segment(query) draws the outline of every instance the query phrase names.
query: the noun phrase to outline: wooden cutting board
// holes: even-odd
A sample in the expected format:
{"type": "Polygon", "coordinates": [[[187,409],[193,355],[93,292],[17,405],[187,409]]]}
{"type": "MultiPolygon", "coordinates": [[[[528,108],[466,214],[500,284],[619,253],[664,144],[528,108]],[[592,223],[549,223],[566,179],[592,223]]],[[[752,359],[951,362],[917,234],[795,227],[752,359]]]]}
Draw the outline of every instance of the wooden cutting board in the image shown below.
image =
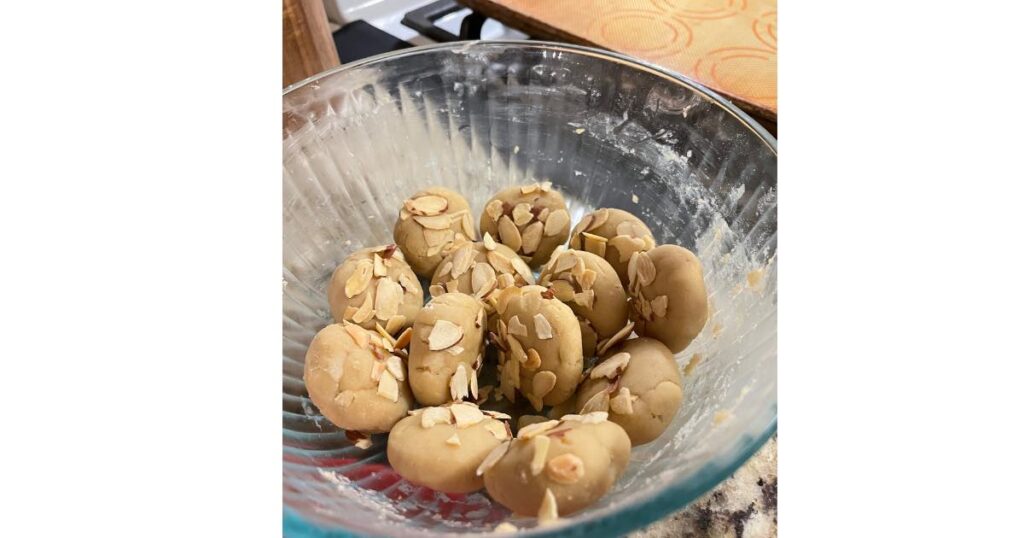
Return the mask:
{"type": "Polygon", "coordinates": [[[764,120],[775,121],[777,114],[776,84],[777,44],[776,0],[458,0],[468,7],[536,37],[598,47],[623,53],[657,64],[685,75],[728,97],[743,109],[764,120]]]}

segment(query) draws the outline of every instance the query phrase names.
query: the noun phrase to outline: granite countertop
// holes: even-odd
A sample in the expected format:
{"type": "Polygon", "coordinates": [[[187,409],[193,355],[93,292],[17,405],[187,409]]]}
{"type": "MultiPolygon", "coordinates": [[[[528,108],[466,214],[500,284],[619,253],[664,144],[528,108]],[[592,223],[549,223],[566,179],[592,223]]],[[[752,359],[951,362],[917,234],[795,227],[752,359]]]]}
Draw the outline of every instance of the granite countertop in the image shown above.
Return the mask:
{"type": "Polygon", "coordinates": [[[755,455],[729,478],[712,491],[685,508],[659,521],[640,531],[630,534],[629,538],[734,538],[761,538],[777,536],[777,439],[774,435],[755,455]]]}

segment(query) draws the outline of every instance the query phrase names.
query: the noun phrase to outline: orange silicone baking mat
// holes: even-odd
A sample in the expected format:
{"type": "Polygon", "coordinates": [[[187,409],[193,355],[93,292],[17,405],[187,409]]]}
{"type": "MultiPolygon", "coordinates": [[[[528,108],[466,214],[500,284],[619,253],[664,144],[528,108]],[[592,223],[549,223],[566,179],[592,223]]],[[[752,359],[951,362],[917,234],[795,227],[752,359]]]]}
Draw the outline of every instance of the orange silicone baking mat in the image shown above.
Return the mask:
{"type": "Polygon", "coordinates": [[[776,86],[777,52],[776,0],[459,0],[464,4],[535,37],[556,39],[599,47],[631,55],[676,71],[730,97],[741,106],[760,116],[775,119],[777,111],[776,86]]]}

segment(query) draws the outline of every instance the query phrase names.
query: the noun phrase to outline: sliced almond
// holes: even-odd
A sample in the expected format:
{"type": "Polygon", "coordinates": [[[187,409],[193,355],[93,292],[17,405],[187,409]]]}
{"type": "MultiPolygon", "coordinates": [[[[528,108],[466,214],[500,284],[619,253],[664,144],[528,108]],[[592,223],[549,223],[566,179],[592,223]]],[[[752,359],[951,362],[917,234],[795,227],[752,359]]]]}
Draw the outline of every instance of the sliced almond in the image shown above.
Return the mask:
{"type": "Polygon", "coordinates": [[[522,366],[528,370],[535,370],[540,367],[541,363],[541,359],[537,350],[533,348],[529,348],[527,351],[527,360],[522,366]]]}
{"type": "Polygon", "coordinates": [[[650,304],[653,312],[655,316],[660,317],[665,317],[667,313],[668,299],[668,295],[660,295],[653,300],[650,304]]]}
{"type": "Polygon", "coordinates": [[[631,258],[633,253],[644,250],[645,245],[642,240],[623,235],[618,235],[608,240],[608,246],[615,248],[618,252],[619,263],[626,262],[631,258]]]}
{"type": "Polygon", "coordinates": [[[374,302],[374,295],[370,293],[365,296],[363,303],[352,316],[352,321],[361,324],[371,319],[374,314],[373,308],[374,302]]]}
{"type": "MultiPolygon", "coordinates": [[[[578,232],[573,234],[576,241],[582,240],[579,234],[590,229],[590,226],[594,219],[594,215],[595,214],[591,213],[584,216],[582,220],[578,223],[574,230],[578,232]]],[[[572,248],[578,248],[577,246],[572,248]]]]}
{"type": "Polygon", "coordinates": [[[379,322],[375,324],[375,330],[380,336],[383,341],[382,344],[390,351],[394,350],[393,344],[395,343],[394,338],[379,322]]]}
{"type": "Polygon", "coordinates": [[[526,227],[522,233],[522,252],[525,254],[533,254],[539,246],[542,238],[544,224],[540,222],[534,222],[526,227]]]}
{"type": "Polygon", "coordinates": [[[391,373],[397,381],[402,381],[405,379],[404,364],[400,357],[392,355],[386,361],[386,365],[387,371],[391,373]]]}
{"type": "Polygon", "coordinates": [[[552,182],[550,181],[543,181],[538,184],[539,187],[541,191],[546,193],[550,191],[552,187],[552,182]]]}
{"type": "Polygon", "coordinates": [[[524,257],[517,257],[511,260],[511,264],[514,269],[516,274],[525,282],[529,284],[533,284],[534,280],[532,272],[526,262],[529,257],[522,256],[524,257]]]}
{"type": "Polygon", "coordinates": [[[346,390],[339,393],[334,399],[335,403],[342,407],[345,407],[349,405],[354,401],[355,397],[355,392],[346,390]]]}
{"type": "Polygon", "coordinates": [[[584,290],[592,289],[597,279],[597,272],[591,269],[588,269],[583,272],[583,275],[579,279],[580,287],[584,290]]]}
{"type": "Polygon", "coordinates": [[[602,411],[606,412],[609,407],[609,396],[607,392],[603,390],[601,390],[596,393],[581,407],[580,412],[582,414],[602,411]]]}
{"type": "Polygon", "coordinates": [[[377,394],[393,402],[397,402],[399,395],[399,388],[396,378],[388,371],[386,370],[381,374],[377,389],[377,394]]]}
{"type": "Polygon", "coordinates": [[[544,525],[549,524],[559,519],[557,501],[554,495],[550,489],[545,489],[544,497],[538,511],[537,517],[539,524],[544,525]]]}
{"type": "Polygon", "coordinates": [[[429,350],[434,351],[444,350],[459,342],[464,336],[462,327],[446,320],[437,320],[428,337],[429,350]]]}
{"type": "Polygon", "coordinates": [[[514,251],[519,251],[522,245],[522,238],[519,230],[511,219],[504,214],[498,221],[498,232],[500,241],[509,248],[514,251]]]}
{"type": "Polygon", "coordinates": [[[493,290],[497,282],[496,274],[493,268],[487,263],[477,263],[472,267],[471,282],[471,287],[476,297],[481,297],[493,290]]]}
{"type": "Polygon", "coordinates": [[[402,221],[406,221],[411,215],[411,214],[404,206],[400,211],[400,218],[402,221]]]}
{"type": "Polygon", "coordinates": [[[595,293],[593,289],[589,289],[575,294],[573,300],[579,305],[588,309],[592,309],[595,296],[595,293]]]}
{"type": "Polygon", "coordinates": [[[548,420],[548,421],[527,425],[519,430],[517,438],[520,439],[529,439],[537,435],[539,435],[553,428],[559,424],[559,420],[548,420]]]}
{"type": "Polygon", "coordinates": [[[520,190],[522,194],[530,194],[537,191],[540,185],[536,184],[521,186],[520,190]]]}
{"type": "Polygon", "coordinates": [[[438,231],[449,231],[451,227],[452,221],[451,215],[436,215],[432,216],[414,216],[413,220],[420,224],[423,228],[438,231]]]}
{"type": "Polygon", "coordinates": [[[451,230],[441,230],[425,229],[423,231],[424,239],[427,245],[432,248],[427,250],[428,256],[439,253],[444,246],[453,240],[454,235],[451,230]]]}
{"type": "Polygon", "coordinates": [[[382,278],[378,280],[376,291],[376,297],[374,306],[377,318],[386,321],[396,315],[403,298],[403,289],[395,282],[386,278],[382,278]]]}
{"type": "Polygon", "coordinates": [[[532,380],[533,395],[539,398],[544,398],[554,387],[557,381],[557,376],[552,372],[546,370],[537,373],[532,380]]]}
{"type": "Polygon", "coordinates": [[[459,292],[459,282],[456,280],[450,280],[445,283],[445,288],[448,293],[455,293],[459,292]]]}
{"type": "Polygon", "coordinates": [[[354,446],[363,450],[369,449],[372,445],[371,439],[367,437],[362,437],[364,438],[359,439],[354,442],[354,446]]]}
{"type": "Polygon", "coordinates": [[[424,428],[430,428],[437,424],[452,424],[452,416],[449,409],[445,407],[428,407],[420,414],[421,422],[421,426],[424,428]]]}
{"type": "Polygon", "coordinates": [[[446,292],[445,288],[441,285],[437,284],[434,284],[429,287],[428,291],[432,297],[436,297],[442,295],[446,292]]]}
{"type": "Polygon", "coordinates": [[[530,466],[530,471],[533,476],[539,475],[544,469],[546,462],[547,455],[550,445],[550,438],[544,435],[537,435],[532,438],[531,444],[533,451],[530,466]]]}
{"type": "Polygon", "coordinates": [[[503,204],[501,200],[495,199],[489,202],[485,207],[485,211],[489,217],[495,221],[499,220],[503,213],[503,204]]]}
{"type": "Polygon", "coordinates": [[[502,290],[501,293],[497,294],[495,304],[496,311],[500,314],[504,314],[508,306],[508,303],[514,298],[519,296],[519,289],[514,287],[510,287],[502,290]]]}
{"type": "Polygon", "coordinates": [[[445,442],[449,445],[456,446],[461,446],[461,441],[457,433],[453,433],[445,442]]]}
{"type": "Polygon", "coordinates": [[[542,399],[537,397],[531,393],[525,393],[523,395],[531,405],[533,409],[537,412],[541,411],[544,405],[542,399]]]}
{"type": "Polygon", "coordinates": [[[553,338],[553,329],[551,325],[544,315],[540,313],[534,314],[534,322],[535,330],[538,339],[544,340],[553,338]]]}
{"type": "Polygon", "coordinates": [[[353,306],[347,306],[343,314],[343,319],[347,320],[351,320],[358,310],[359,309],[353,306]]]}
{"type": "Polygon", "coordinates": [[[452,261],[446,259],[439,267],[437,271],[434,276],[434,280],[440,280],[446,275],[450,274],[454,266],[452,261]]]}
{"type": "Polygon", "coordinates": [[[606,254],[607,240],[602,237],[584,232],[582,235],[583,236],[584,250],[590,252],[603,258],[606,254]]]}
{"type": "Polygon", "coordinates": [[[515,269],[513,266],[511,261],[504,255],[496,251],[491,251],[487,253],[488,263],[498,272],[511,274],[515,273],[515,269]]]}
{"type": "Polygon", "coordinates": [[[526,326],[521,323],[517,315],[513,315],[509,320],[508,325],[508,333],[517,336],[528,337],[528,330],[526,326]]]}
{"type": "Polygon", "coordinates": [[[574,279],[578,282],[582,277],[586,269],[585,260],[581,257],[577,255],[575,265],[571,268],[570,273],[574,279]]]}
{"type": "Polygon", "coordinates": [[[593,213],[593,219],[591,223],[582,231],[588,231],[593,230],[600,227],[607,221],[609,217],[609,213],[608,209],[599,209],[593,213]]]}
{"type": "Polygon", "coordinates": [[[515,337],[510,334],[507,338],[507,340],[511,356],[514,361],[518,363],[523,363],[527,361],[527,356],[520,342],[515,337]]]}
{"type": "Polygon", "coordinates": [[[374,253],[373,258],[373,275],[377,277],[386,276],[387,274],[387,270],[384,264],[384,259],[379,256],[378,254],[374,253]]]}
{"type": "Polygon", "coordinates": [[[496,247],[496,243],[493,238],[489,233],[485,232],[483,238],[483,242],[485,249],[489,251],[493,251],[496,247]]]}
{"type": "Polygon", "coordinates": [[[610,409],[614,412],[620,415],[629,415],[633,414],[633,397],[627,387],[622,387],[614,397],[610,398],[610,409]]]}
{"type": "Polygon", "coordinates": [[[621,374],[627,367],[631,357],[629,353],[625,352],[620,352],[603,360],[592,369],[590,375],[590,379],[606,378],[611,379],[621,374]]]}
{"type": "Polygon", "coordinates": [[[551,459],[546,466],[546,475],[553,481],[562,484],[573,484],[579,481],[585,475],[585,468],[583,460],[574,454],[570,453],[565,453],[551,459]]]}
{"type": "Polygon", "coordinates": [[[605,411],[596,411],[583,414],[580,421],[585,424],[598,424],[607,421],[608,417],[608,413],[605,411]]]}
{"type": "Polygon", "coordinates": [[[394,345],[395,349],[403,349],[407,347],[411,341],[412,333],[412,327],[408,327],[394,340],[396,340],[394,345]]]}
{"type": "Polygon", "coordinates": [[[463,428],[468,427],[483,421],[486,417],[476,405],[465,403],[455,403],[450,406],[450,410],[454,418],[458,428],[463,428]]]}
{"type": "MultiPolygon", "coordinates": [[[[542,222],[546,222],[551,212],[549,208],[546,207],[542,209],[537,213],[537,219],[542,222]]],[[[546,232],[546,227],[545,230],[546,232]]]]}
{"type": "Polygon", "coordinates": [[[501,422],[494,420],[484,421],[482,427],[493,435],[498,441],[503,441],[509,438],[506,428],[501,422]]]}
{"type": "Polygon", "coordinates": [[[469,377],[469,389],[471,398],[478,399],[479,395],[478,380],[478,370],[479,369],[475,368],[470,370],[469,377]]]}
{"type": "Polygon", "coordinates": [[[365,329],[353,324],[345,324],[344,327],[346,331],[352,338],[358,347],[364,349],[368,347],[370,341],[369,334],[365,329]]]}
{"type": "Polygon", "coordinates": [[[568,212],[564,209],[557,209],[559,210],[552,211],[547,215],[543,233],[544,236],[555,236],[563,232],[568,226],[570,222],[570,218],[568,212]]]}
{"type": "Polygon", "coordinates": [[[365,291],[372,279],[373,263],[369,260],[362,260],[356,264],[353,272],[346,281],[345,288],[345,294],[347,298],[351,298],[365,291]]]}
{"type": "Polygon", "coordinates": [[[637,275],[640,252],[634,252],[630,257],[627,267],[627,273],[629,288],[630,291],[636,291],[638,284],[637,275]]]}
{"type": "Polygon", "coordinates": [[[468,386],[469,382],[466,370],[464,364],[460,363],[457,367],[455,372],[449,381],[450,394],[453,401],[459,401],[469,396],[468,386]]]}
{"type": "Polygon", "coordinates": [[[465,234],[471,241],[477,241],[477,232],[471,216],[468,211],[463,213],[461,219],[462,223],[462,227],[465,234]]]}
{"type": "Polygon", "coordinates": [[[645,251],[638,254],[637,269],[637,275],[640,285],[645,286],[650,285],[654,280],[656,276],[656,269],[653,262],[645,251]]]}
{"type": "Polygon", "coordinates": [[[511,444],[511,440],[502,443],[491,450],[480,464],[476,470],[476,476],[481,476],[493,467],[507,452],[511,444]]]}
{"type": "Polygon", "coordinates": [[[534,216],[531,210],[532,206],[528,203],[519,203],[514,206],[512,212],[512,220],[516,226],[522,226],[530,222],[534,216]]]}
{"type": "Polygon", "coordinates": [[[452,257],[452,263],[451,276],[454,278],[458,278],[468,270],[473,262],[474,250],[473,246],[470,243],[457,249],[452,257]]]}
{"type": "Polygon", "coordinates": [[[397,314],[391,317],[387,320],[385,327],[386,332],[393,335],[404,326],[406,319],[404,315],[397,314]]]}
{"type": "Polygon", "coordinates": [[[415,215],[435,215],[447,209],[448,205],[448,200],[442,196],[432,195],[425,195],[410,200],[406,200],[404,204],[406,209],[415,215]]]}
{"type": "Polygon", "coordinates": [[[504,274],[498,275],[496,283],[498,289],[503,289],[514,286],[516,285],[515,278],[513,275],[506,273],[502,273],[504,274]]]}
{"type": "Polygon", "coordinates": [[[572,285],[568,282],[564,280],[555,280],[549,287],[554,293],[556,298],[563,302],[568,302],[574,300],[575,291],[572,285]]]}
{"type": "Polygon", "coordinates": [[[567,251],[559,256],[552,266],[552,273],[561,273],[571,269],[576,265],[578,257],[573,252],[567,251]]]}

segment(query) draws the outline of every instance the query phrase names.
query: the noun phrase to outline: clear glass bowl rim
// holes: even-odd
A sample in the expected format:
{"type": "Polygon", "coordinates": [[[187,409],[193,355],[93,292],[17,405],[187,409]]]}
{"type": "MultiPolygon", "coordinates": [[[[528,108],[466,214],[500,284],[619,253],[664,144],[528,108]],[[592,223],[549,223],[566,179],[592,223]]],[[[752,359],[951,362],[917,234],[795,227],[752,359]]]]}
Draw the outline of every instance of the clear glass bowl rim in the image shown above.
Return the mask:
{"type": "MultiPolygon", "coordinates": [[[[707,463],[692,477],[668,482],[663,489],[646,498],[631,499],[626,501],[615,510],[596,518],[588,518],[571,525],[547,529],[540,527],[528,529],[527,535],[534,537],[566,537],[592,535],[622,535],[646,526],[683,507],[707,493],[734,473],[768,441],[777,430],[777,402],[772,417],[762,433],[755,437],[740,437],[729,452],[734,456],[721,466],[713,461],[707,463]]],[[[686,87],[720,106],[756,135],[777,155],[777,140],[758,123],[724,97],[695,81],[675,72],[642,60],[614,52],[583,46],[546,41],[524,40],[489,40],[485,41],[461,41],[420,46],[384,53],[346,64],[322,72],[284,88],[283,96],[324,78],[343,72],[372,65],[393,59],[444,50],[479,48],[503,48],[514,47],[526,49],[561,50],[611,61],[655,74],[672,82],[686,87]]],[[[372,536],[353,532],[346,529],[324,528],[284,506],[283,515],[283,535],[288,537],[319,538],[342,538],[372,536]]]]}

